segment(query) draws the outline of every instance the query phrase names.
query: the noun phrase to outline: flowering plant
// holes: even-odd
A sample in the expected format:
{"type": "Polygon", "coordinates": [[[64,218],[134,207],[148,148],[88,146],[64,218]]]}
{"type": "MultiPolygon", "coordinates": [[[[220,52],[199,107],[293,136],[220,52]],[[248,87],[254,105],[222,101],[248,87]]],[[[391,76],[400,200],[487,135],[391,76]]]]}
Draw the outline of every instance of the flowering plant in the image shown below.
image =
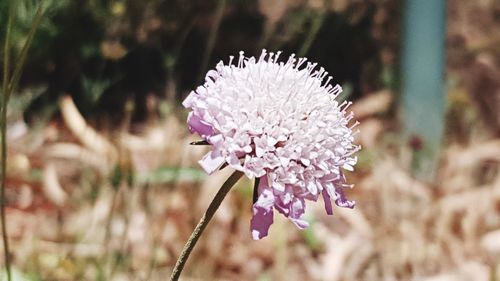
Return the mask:
{"type": "Polygon", "coordinates": [[[338,206],[352,208],[355,202],[346,200],[343,190],[347,186],[342,170],[352,170],[357,160],[353,154],[360,148],[353,144],[353,129],[347,125],[354,115],[345,113],[350,103],[346,102],[339,104],[335,99],[343,89],[338,85],[333,86],[329,84],[331,77],[325,78],[328,73],[322,68],[316,69],[316,63],[306,62],[305,58],[296,59],[293,54],[286,62],[278,62],[280,53],[267,53],[264,49],[259,59],[253,57],[245,58],[242,51],[236,65],[232,64],[233,56],[227,66],[221,62],[207,74],[205,84],[190,93],[182,104],[191,110],[188,119],[189,131],[198,133],[213,149],[198,162],[209,175],[225,163],[235,169],[244,172],[247,177],[257,179],[256,194],[251,225],[253,239],[259,239],[267,235],[269,226],[273,221],[273,208],[287,217],[300,228],[306,228],[308,223],[302,219],[305,209],[305,199],[316,201],[321,193],[324,200],[326,212],[332,214],[331,198],[338,206]]]}
{"type": "Polygon", "coordinates": [[[321,194],[324,201],[326,212],[332,214],[332,198],[338,206],[353,208],[355,203],[346,199],[344,189],[351,186],[346,183],[343,170],[352,170],[357,161],[354,154],[360,147],[353,144],[353,127],[359,123],[348,126],[354,114],[345,112],[351,102],[338,103],[335,99],[343,91],[339,85],[331,86],[331,78],[323,68],[316,69],[317,64],[291,55],[286,62],[279,61],[280,52],[274,53],[263,50],[259,58],[247,57],[241,51],[237,64],[233,64],[233,55],[227,65],[221,62],[207,73],[204,85],[191,92],[182,104],[191,110],[187,119],[190,132],[199,134],[204,140],[195,143],[211,145],[211,150],[198,162],[209,175],[218,169],[229,165],[236,170],[220,189],[188,240],[173,270],[170,280],[177,280],[189,255],[200,236],[227,193],[243,174],[255,179],[253,213],[251,224],[252,236],[256,241],[266,236],[273,221],[274,208],[302,229],[309,225],[302,217],[305,211],[305,200],[317,201],[321,194]]]}

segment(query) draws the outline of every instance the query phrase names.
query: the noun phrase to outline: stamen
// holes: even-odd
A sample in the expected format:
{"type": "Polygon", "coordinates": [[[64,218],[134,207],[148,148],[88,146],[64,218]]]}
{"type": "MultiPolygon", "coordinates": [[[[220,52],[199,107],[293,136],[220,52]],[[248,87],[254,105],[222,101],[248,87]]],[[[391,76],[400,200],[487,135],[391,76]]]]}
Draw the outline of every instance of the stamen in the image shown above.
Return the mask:
{"type": "Polygon", "coordinates": [[[348,128],[351,129],[351,130],[360,124],[360,123],[361,122],[357,121],[350,127],[348,128]]]}
{"type": "Polygon", "coordinates": [[[278,51],[276,54],[275,58],[274,63],[276,63],[278,59],[282,52],[283,51],[278,51]]]}
{"type": "Polygon", "coordinates": [[[302,64],[306,62],[307,60],[307,58],[299,58],[295,67],[295,69],[296,69],[298,70],[302,64]]]}
{"type": "Polygon", "coordinates": [[[241,51],[239,53],[240,57],[239,55],[238,65],[238,68],[242,68],[243,67],[244,53],[245,52],[241,51]]]}
{"type": "Polygon", "coordinates": [[[267,50],[265,49],[263,49],[259,58],[258,62],[262,62],[265,58],[267,54],[267,50]]]}

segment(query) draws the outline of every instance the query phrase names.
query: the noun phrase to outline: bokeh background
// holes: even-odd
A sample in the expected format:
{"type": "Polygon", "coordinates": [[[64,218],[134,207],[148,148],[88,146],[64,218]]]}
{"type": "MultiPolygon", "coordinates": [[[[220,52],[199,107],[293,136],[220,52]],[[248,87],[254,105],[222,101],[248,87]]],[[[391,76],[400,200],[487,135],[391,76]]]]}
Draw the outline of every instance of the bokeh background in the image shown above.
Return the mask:
{"type": "MultiPolygon", "coordinates": [[[[232,172],[228,168],[208,177],[196,163],[208,148],[188,145],[199,137],[190,135],[185,124],[187,113],[179,104],[190,90],[203,83],[205,73],[217,63],[242,50],[248,55],[259,55],[262,48],[306,57],[324,67],[345,90],[340,98],[355,101],[350,108],[361,123],[357,142],[363,146],[355,172],[347,174],[354,187],[347,195],[358,202],[355,210],[335,209],[333,217],[325,215],[322,204],[309,204],[306,216],[312,227],[302,231],[278,214],[267,239],[252,242],[249,230],[253,182],[242,179],[229,194],[186,265],[182,280],[422,280],[426,281],[471,280],[500,280],[500,1],[491,0],[448,0],[442,14],[432,18],[409,8],[412,1],[380,0],[221,0],[217,1],[175,0],[44,0],[42,18],[32,42],[21,79],[9,102],[7,115],[8,151],[6,200],[8,233],[16,280],[166,280],[184,244],[218,188],[232,172]],[[417,93],[402,90],[412,77],[405,77],[405,57],[415,56],[407,45],[417,33],[407,32],[410,17],[413,23],[434,21],[430,29],[443,27],[441,49],[429,51],[444,55],[425,70],[444,74],[437,79],[442,89],[421,82],[417,93]],[[432,140],[426,139],[425,127],[438,128],[432,140]],[[413,117],[406,114],[419,105],[427,110],[413,117]],[[424,131],[412,131],[412,124],[417,122],[424,131]],[[427,116],[439,116],[430,123],[427,116]]],[[[10,1],[0,1],[0,43],[4,47],[8,14],[15,18],[11,31],[12,69],[32,26],[39,1],[28,0],[10,1]]],[[[420,1],[428,6],[445,1],[420,1]]]]}

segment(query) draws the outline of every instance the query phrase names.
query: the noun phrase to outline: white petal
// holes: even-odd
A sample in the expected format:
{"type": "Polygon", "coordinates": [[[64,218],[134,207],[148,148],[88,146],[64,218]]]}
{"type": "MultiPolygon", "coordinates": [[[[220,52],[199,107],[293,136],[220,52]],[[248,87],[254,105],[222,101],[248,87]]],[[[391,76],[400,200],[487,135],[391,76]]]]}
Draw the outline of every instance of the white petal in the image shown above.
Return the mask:
{"type": "Polygon", "coordinates": [[[199,161],[198,162],[202,167],[208,174],[211,174],[217,169],[225,162],[224,157],[218,156],[213,158],[212,154],[213,153],[209,152],[199,161]]]}

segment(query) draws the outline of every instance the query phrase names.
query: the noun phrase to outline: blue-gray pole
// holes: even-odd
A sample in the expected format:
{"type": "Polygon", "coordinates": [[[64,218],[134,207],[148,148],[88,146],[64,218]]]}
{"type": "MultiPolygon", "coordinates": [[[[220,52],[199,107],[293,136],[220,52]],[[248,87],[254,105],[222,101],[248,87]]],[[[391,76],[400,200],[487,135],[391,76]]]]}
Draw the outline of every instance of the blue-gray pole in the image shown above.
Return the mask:
{"type": "Polygon", "coordinates": [[[416,174],[420,179],[431,180],[434,176],[436,166],[443,133],[445,101],[444,81],[445,15],[445,0],[405,0],[405,6],[404,21],[401,77],[402,87],[402,95],[401,100],[403,108],[403,123],[406,136],[419,140],[422,146],[416,153],[416,174]]]}

